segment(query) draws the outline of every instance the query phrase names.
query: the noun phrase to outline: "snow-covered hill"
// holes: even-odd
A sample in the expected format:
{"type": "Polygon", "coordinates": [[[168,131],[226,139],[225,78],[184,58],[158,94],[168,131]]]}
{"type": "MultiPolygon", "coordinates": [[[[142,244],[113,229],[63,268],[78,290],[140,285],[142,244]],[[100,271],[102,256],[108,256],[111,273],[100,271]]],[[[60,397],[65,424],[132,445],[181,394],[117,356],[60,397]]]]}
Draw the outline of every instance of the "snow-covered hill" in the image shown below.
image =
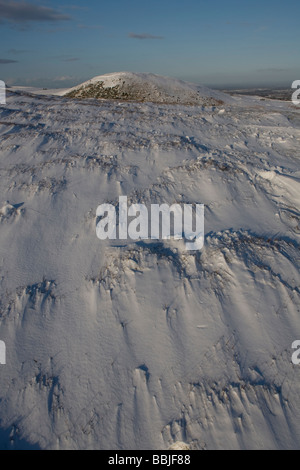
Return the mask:
{"type": "Polygon", "coordinates": [[[171,103],[200,105],[219,106],[225,102],[229,102],[233,100],[224,93],[201,86],[175,79],[148,73],[119,72],[95,77],[63,93],[63,95],[73,98],[94,98],[126,100],[172,104],[171,103]]]}
{"type": "Polygon", "coordinates": [[[187,445],[192,449],[294,449],[300,446],[300,367],[291,362],[293,340],[300,339],[299,302],[299,164],[300,110],[285,102],[261,101],[257,98],[237,98],[221,107],[173,105],[119,101],[71,100],[67,98],[8,92],[6,106],[0,107],[0,247],[0,339],[6,342],[6,365],[0,365],[0,448],[84,449],[165,449],[187,445]],[[105,201],[116,204],[120,195],[127,195],[131,202],[156,203],[205,203],[205,245],[201,252],[185,252],[173,241],[100,241],[96,236],[96,207],[105,201]]]}

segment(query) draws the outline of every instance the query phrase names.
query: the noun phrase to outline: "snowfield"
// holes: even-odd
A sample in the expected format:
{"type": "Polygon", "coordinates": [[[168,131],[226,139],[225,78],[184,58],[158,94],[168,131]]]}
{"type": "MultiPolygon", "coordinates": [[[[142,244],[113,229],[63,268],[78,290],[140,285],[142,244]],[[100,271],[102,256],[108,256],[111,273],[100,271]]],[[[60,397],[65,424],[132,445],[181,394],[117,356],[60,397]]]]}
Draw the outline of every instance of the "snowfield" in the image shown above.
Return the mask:
{"type": "MultiPolygon", "coordinates": [[[[7,104],[0,107],[0,241],[0,339],[6,343],[6,365],[0,365],[0,448],[5,449],[177,449],[295,449],[300,447],[300,367],[292,363],[292,343],[300,337],[299,297],[300,110],[291,103],[237,96],[222,100],[219,92],[203,93],[203,103],[194,105],[70,98],[15,89],[7,92],[7,104]],[[105,201],[116,205],[120,195],[126,195],[131,203],[205,203],[205,245],[201,252],[185,252],[177,241],[100,241],[96,236],[96,208],[105,201]],[[207,97],[223,101],[217,105],[208,104],[207,97]]],[[[181,96],[185,103],[188,85],[184,85],[181,96]]],[[[169,80],[168,89],[180,86],[169,80]]]]}

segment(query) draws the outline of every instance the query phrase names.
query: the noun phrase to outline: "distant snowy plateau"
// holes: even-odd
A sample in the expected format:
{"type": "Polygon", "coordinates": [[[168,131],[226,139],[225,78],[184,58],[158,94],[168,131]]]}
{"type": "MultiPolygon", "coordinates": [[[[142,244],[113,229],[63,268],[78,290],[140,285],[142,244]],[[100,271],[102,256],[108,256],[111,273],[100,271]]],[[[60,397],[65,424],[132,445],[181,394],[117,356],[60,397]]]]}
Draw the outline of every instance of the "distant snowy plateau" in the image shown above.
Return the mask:
{"type": "Polygon", "coordinates": [[[6,364],[0,364],[0,449],[168,449],[179,441],[194,449],[295,449],[300,447],[300,366],[292,363],[292,343],[300,338],[299,286],[300,138],[300,108],[289,102],[226,94],[154,75],[117,74],[101,77],[71,90],[59,91],[8,88],[6,105],[0,105],[0,339],[6,343],[6,364]],[[188,253],[177,240],[147,241],[100,241],[96,235],[96,208],[105,201],[116,205],[120,195],[127,195],[130,203],[201,203],[205,205],[205,242],[202,251],[188,253]]]}

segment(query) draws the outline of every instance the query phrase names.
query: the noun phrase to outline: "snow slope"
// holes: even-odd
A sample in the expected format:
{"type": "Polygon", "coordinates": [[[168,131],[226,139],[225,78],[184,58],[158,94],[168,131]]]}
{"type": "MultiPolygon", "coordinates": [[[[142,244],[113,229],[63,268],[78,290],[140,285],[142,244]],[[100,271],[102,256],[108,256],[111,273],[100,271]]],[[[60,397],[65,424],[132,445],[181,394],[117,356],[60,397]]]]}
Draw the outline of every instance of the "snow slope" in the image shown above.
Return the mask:
{"type": "Polygon", "coordinates": [[[98,98],[130,100],[171,104],[172,103],[183,104],[214,105],[218,106],[226,102],[233,102],[232,98],[224,93],[191,83],[175,79],[148,73],[119,72],[95,77],[60,94],[66,96],[73,98],[98,98]]]}
{"type": "Polygon", "coordinates": [[[7,105],[0,107],[0,203],[0,339],[6,342],[7,365],[0,365],[0,448],[83,449],[168,449],[179,441],[193,449],[294,449],[300,446],[300,367],[292,364],[292,342],[300,337],[299,304],[299,156],[300,110],[287,103],[243,97],[221,107],[173,105],[116,101],[79,100],[8,92],[7,105]],[[96,207],[103,202],[117,203],[119,195],[127,195],[131,202],[157,203],[190,202],[205,204],[205,246],[201,252],[183,252],[175,242],[126,242],[100,241],[96,236],[96,207]]]}
{"type": "Polygon", "coordinates": [[[69,90],[65,88],[55,88],[53,89],[43,88],[24,86],[10,86],[10,87],[6,89],[9,90],[15,93],[21,92],[24,96],[26,94],[31,95],[35,95],[54,96],[62,96],[69,90]]]}

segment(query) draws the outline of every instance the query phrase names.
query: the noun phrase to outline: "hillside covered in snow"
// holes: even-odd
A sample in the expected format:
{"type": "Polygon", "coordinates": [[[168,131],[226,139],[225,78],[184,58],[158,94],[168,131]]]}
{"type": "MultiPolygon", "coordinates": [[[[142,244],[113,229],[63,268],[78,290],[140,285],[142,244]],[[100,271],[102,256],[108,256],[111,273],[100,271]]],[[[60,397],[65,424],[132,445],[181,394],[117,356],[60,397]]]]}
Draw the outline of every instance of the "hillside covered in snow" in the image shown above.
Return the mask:
{"type": "Polygon", "coordinates": [[[72,98],[86,98],[127,100],[146,102],[150,102],[170,104],[183,104],[219,106],[226,102],[231,102],[230,97],[223,93],[201,86],[175,79],[152,74],[124,72],[98,76],[62,93],[62,95],[72,98]]]}
{"type": "Polygon", "coordinates": [[[191,449],[297,449],[300,445],[300,366],[292,364],[292,342],[300,338],[299,303],[299,180],[300,109],[287,102],[226,95],[199,87],[170,81],[149,76],[142,95],[137,96],[121,83],[122,73],[95,80],[55,96],[8,90],[7,104],[0,107],[0,267],[0,339],[6,343],[6,365],[0,365],[0,449],[167,449],[181,441],[191,449]],[[130,203],[158,204],[195,203],[205,204],[205,242],[202,251],[187,252],[174,240],[99,240],[96,235],[96,206],[106,202],[116,205],[120,195],[126,195],[130,203]]]}

